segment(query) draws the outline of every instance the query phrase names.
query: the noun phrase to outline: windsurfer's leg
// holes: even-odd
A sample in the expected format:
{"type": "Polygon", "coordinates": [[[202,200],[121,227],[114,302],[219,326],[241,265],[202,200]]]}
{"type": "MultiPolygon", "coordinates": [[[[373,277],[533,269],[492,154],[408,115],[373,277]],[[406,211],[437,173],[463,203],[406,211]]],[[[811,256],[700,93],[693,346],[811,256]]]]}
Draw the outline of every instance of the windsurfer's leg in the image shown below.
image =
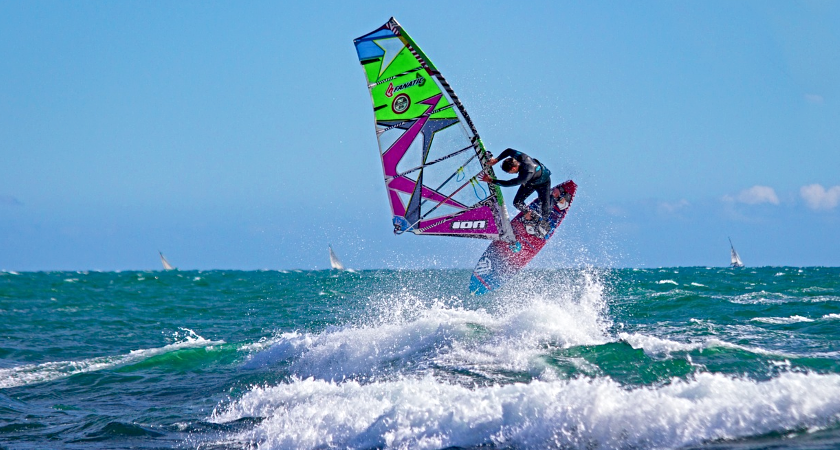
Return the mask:
{"type": "Polygon", "coordinates": [[[530,194],[534,192],[534,188],[526,185],[521,185],[518,190],[514,198],[513,203],[516,208],[522,212],[526,213],[530,210],[525,203],[525,201],[530,194]]]}
{"type": "Polygon", "coordinates": [[[551,200],[551,187],[550,182],[536,186],[535,189],[540,200],[541,204],[541,212],[542,218],[547,220],[550,214],[551,209],[552,205],[551,200]]]}

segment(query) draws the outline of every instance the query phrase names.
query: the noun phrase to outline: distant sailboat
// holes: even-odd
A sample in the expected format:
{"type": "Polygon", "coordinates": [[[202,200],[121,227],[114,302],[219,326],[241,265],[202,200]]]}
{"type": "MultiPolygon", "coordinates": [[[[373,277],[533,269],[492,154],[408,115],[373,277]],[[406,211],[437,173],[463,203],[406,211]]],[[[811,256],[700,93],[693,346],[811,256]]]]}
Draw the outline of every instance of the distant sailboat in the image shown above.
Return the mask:
{"type": "Polygon", "coordinates": [[[164,270],[168,271],[172,270],[176,270],[176,268],[171,265],[166,259],[163,254],[159,251],[161,262],[163,266],[164,270]]]}
{"type": "Polygon", "coordinates": [[[730,266],[734,268],[737,268],[744,267],[744,265],[739,256],[739,255],[732,244],[731,239],[730,237],[729,239],[731,250],[731,262],[730,266]]]}
{"type": "Polygon", "coordinates": [[[331,268],[337,270],[345,270],[345,268],[342,263],[338,259],[330,245],[329,248],[329,256],[330,260],[331,268]]]}

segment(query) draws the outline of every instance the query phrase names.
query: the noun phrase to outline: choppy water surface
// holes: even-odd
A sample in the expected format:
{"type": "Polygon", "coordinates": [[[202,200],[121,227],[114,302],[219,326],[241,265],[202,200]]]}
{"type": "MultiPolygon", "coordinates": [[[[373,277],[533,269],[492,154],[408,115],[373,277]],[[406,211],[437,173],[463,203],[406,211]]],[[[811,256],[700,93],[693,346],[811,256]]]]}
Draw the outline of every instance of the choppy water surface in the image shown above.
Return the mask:
{"type": "Polygon", "coordinates": [[[0,449],[86,448],[318,449],[331,448],[495,448],[500,449],[597,448],[840,448],[840,268],[784,268],[749,269],[691,268],[533,271],[495,295],[475,298],[467,294],[468,271],[234,272],[0,273],[0,449]]]}

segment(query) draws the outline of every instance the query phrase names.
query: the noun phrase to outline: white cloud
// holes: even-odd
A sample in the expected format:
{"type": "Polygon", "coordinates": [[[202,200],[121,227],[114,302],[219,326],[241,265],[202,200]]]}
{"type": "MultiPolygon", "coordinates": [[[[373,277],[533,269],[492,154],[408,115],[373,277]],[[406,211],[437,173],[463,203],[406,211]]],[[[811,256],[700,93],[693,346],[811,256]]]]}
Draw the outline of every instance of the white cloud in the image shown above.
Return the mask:
{"type": "Polygon", "coordinates": [[[660,212],[673,213],[681,209],[689,206],[690,204],[686,199],[682,199],[676,202],[661,202],[657,205],[660,212]]]}
{"type": "Polygon", "coordinates": [[[817,104],[821,104],[824,102],[824,98],[820,95],[816,94],[805,94],[804,97],[809,103],[817,104]]]}
{"type": "Polygon", "coordinates": [[[831,187],[827,191],[821,184],[811,184],[800,188],[800,195],[805,201],[809,208],[816,210],[824,209],[829,210],[835,208],[840,202],[840,185],[831,187]]]}
{"type": "Polygon", "coordinates": [[[757,185],[742,191],[734,198],[739,202],[752,205],[766,203],[770,203],[776,205],[780,203],[778,198],[773,188],[766,186],[757,185]]]}

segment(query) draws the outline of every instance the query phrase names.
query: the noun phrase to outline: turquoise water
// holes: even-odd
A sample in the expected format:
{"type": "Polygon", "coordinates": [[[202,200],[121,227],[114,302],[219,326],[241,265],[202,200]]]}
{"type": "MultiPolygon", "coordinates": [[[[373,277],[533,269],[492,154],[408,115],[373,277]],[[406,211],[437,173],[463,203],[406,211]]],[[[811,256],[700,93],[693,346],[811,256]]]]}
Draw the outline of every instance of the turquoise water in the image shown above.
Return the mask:
{"type": "Polygon", "coordinates": [[[327,272],[227,271],[189,272],[100,272],[0,273],[0,449],[300,448],[495,448],[499,449],[586,448],[727,448],[840,448],[840,268],[768,268],[749,269],[691,268],[530,271],[496,294],[470,298],[466,288],[468,270],[327,272]]]}

